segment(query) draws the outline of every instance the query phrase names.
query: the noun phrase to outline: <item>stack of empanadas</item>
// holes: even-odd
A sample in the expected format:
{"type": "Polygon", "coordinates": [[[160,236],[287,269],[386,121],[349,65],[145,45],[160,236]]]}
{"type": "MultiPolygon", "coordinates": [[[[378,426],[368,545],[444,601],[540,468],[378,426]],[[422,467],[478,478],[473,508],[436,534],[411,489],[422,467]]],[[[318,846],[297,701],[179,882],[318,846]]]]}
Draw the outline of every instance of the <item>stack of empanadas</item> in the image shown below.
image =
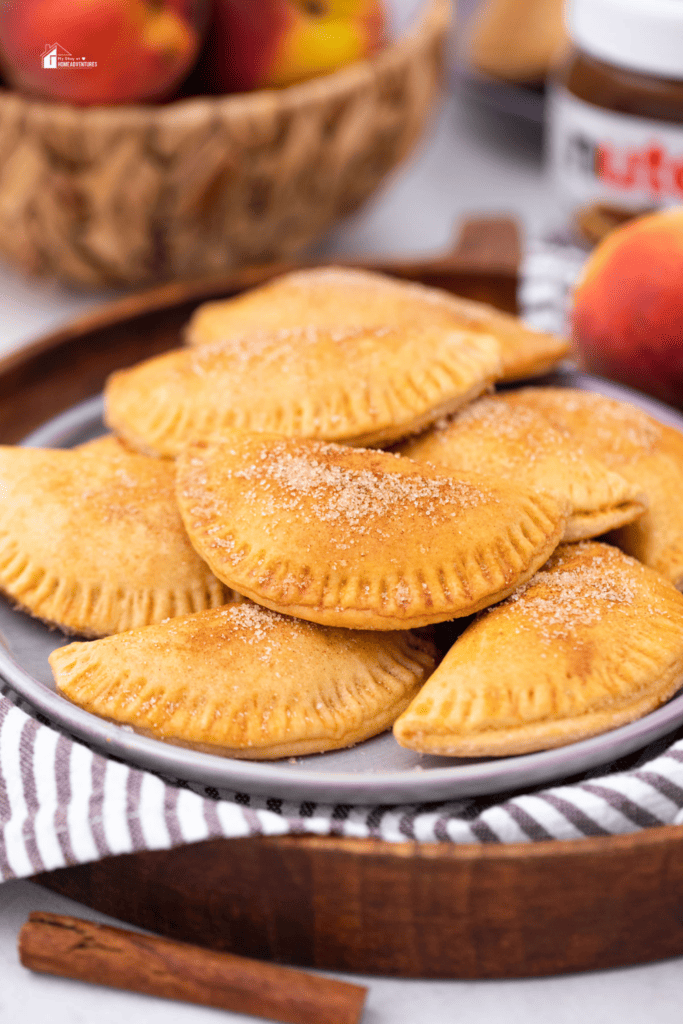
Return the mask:
{"type": "Polygon", "coordinates": [[[69,451],[0,448],[0,587],[24,609],[65,631],[100,638],[63,646],[50,659],[59,691],[89,711],[158,738],[236,757],[275,758],[346,747],[392,727],[398,743],[418,751],[459,756],[512,755],[575,741],[632,720],[668,699],[683,680],[683,526],[677,522],[678,493],[683,496],[683,437],[630,406],[569,389],[530,387],[487,394],[496,383],[546,370],[567,352],[566,343],[476,303],[374,274],[340,269],[293,273],[243,296],[197,309],[187,330],[188,346],[112,375],[106,389],[106,421],[116,434],[69,451]],[[464,626],[453,643],[452,632],[422,629],[459,618],[464,626]],[[594,540],[609,531],[612,544],[594,540]]]}

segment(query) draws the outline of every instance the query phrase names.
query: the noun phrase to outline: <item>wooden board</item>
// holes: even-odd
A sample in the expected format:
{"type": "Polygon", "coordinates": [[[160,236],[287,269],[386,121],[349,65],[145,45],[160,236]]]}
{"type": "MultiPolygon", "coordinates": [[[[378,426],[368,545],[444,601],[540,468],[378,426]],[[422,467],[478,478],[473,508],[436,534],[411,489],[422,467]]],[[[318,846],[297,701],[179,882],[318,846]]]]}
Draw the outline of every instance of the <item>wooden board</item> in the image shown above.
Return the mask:
{"type": "MultiPolygon", "coordinates": [[[[574,841],[482,847],[305,837],[216,840],[164,851],[121,856],[40,876],[40,883],[120,919],[171,936],[242,954],[321,968],[410,977],[469,978],[519,977],[612,967],[683,954],[683,827],[660,827],[632,835],[574,841]]],[[[0,363],[0,443],[14,442],[54,414],[99,391],[109,371],[178,344],[183,325],[199,301],[235,293],[284,269],[270,267],[188,284],[166,286],[113,304],[70,325],[0,363]]],[[[513,309],[516,284],[514,244],[500,257],[466,231],[456,253],[427,264],[376,264],[372,266],[513,309]]]]}
{"type": "Polygon", "coordinates": [[[660,827],[629,836],[497,846],[459,846],[311,837],[287,837],[209,841],[168,851],[128,855],[56,872],[38,879],[51,888],[116,917],[165,935],[251,956],[318,968],[422,978],[496,978],[554,974],[650,961],[683,953],[683,827],[660,827]]]}

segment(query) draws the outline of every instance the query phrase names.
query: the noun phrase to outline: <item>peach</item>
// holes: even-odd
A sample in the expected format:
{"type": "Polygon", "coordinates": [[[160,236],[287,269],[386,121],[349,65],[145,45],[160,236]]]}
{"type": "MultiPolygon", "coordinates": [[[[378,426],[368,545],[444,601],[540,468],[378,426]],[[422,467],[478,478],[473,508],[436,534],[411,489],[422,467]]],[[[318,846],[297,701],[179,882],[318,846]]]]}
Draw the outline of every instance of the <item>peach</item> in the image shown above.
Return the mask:
{"type": "Polygon", "coordinates": [[[378,47],[384,39],[385,20],[382,0],[214,0],[214,25],[210,50],[212,85],[227,91],[283,86],[322,74],[367,55],[378,47]]]}
{"type": "Polygon", "coordinates": [[[207,0],[43,0],[23,0],[0,6],[0,51],[4,71],[10,83],[23,91],[46,98],[81,104],[109,104],[161,99],[169,95],[186,76],[198,56],[207,14],[207,0]]]}
{"type": "Polygon", "coordinates": [[[575,292],[572,315],[573,334],[584,368],[649,393],[675,405],[683,405],[683,208],[675,208],[639,218],[612,232],[591,254],[575,292]]]}

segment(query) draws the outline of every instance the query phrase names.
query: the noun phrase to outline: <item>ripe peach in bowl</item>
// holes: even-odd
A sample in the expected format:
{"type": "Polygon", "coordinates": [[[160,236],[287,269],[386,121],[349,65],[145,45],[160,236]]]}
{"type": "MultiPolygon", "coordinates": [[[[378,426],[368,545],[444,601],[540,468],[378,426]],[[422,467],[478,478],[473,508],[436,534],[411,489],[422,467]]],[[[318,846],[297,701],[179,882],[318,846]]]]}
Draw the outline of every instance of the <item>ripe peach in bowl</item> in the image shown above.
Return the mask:
{"type": "Polygon", "coordinates": [[[0,55],[5,76],[11,84],[26,94],[78,104],[115,103],[162,99],[171,94],[186,76],[196,61],[203,40],[209,9],[209,0],[11,0],[0,6],[0,55]]]}
{"type": "MultiPolygon", "coordinates": [[[[115,102],[113,87],[124,89],[146,65],[141,55],[131,57],[109,82],[107,99],[92,103],[81,91],[77,104],[0,88],[0,254],[30,274],[41,274],[86,287],[137,286],[216,273],[247,264],[289,259],[305,250],[342,217],[355,212],[411,150],[426,123],[441,80],[443,42],[451,20],[452,0],[409,0],[414,13],[398,32],[394,10],[388,40],[371,55],[294,85],[227,94],[204,89],[196,79],[184,85],[184,96],[169,102],[115,102]]],[[[100,4],[111,13],[117,7],[173,13],[198,9],[200,0],[25,0],[0,0],[0,15],[18,17],[34,8],[60,12],[100,4]]],[[[74,56],[98,58],[84,36],[81,49],[40,22],[30,22],[37,49],[31,58],[33,71],[47,42],[69,48],[74,56]]],[[[0,38],[7,44],[13,38],[0,19],[0,38]]],[[[73,75],[87,75],[87,69],[77,68],[73,75]]],[[[347,0],[334,0],[338,12],[347,0]]],[[[44,69],[47,76],[65,69],[44,69]]],[[[232,0],[251,5],[257,0],[232,0]]]]}
{"type": "Polygon", "coordinates": [[[209,73],[212,86],[221,88],[225,92],[284,86],[329,72],[375,52],[385,40],[386,15],[384,0],[214,0],[213,24],[208,52],[209,73]]]}

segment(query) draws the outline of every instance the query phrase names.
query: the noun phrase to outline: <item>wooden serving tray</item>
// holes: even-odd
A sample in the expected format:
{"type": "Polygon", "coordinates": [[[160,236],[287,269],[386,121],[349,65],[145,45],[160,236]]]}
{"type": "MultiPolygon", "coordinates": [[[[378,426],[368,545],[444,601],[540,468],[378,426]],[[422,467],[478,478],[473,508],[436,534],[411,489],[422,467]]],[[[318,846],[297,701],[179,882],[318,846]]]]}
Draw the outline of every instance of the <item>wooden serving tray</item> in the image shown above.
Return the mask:
{"type": "MultiPolygon", "coordinates": [[[[654,828],[632,835],[571,841],[495,846],[458,846],[310,837],[214,840],[163,851],[120,856],[39,876],[41,884],[115,917],[166,935],[246,955],[320,968],[424,978],[494,978],[542,975],[631,964],[683,954],[683,826],[654,828]]],[[[0,363],[0,443],[13,443],[53,415],[100,391],[108,372],[179,344],[181,329],[198,302],[232,294],[288,268],[279,266],[160,288],[114,303],[41,340],[0,363]]],[[[494,256],[484,231],[464,232],[456,252],[429,263],[375,263],[372,267],[515,309],[516,251],[513,236],[498,224],[494,256]]]]}

